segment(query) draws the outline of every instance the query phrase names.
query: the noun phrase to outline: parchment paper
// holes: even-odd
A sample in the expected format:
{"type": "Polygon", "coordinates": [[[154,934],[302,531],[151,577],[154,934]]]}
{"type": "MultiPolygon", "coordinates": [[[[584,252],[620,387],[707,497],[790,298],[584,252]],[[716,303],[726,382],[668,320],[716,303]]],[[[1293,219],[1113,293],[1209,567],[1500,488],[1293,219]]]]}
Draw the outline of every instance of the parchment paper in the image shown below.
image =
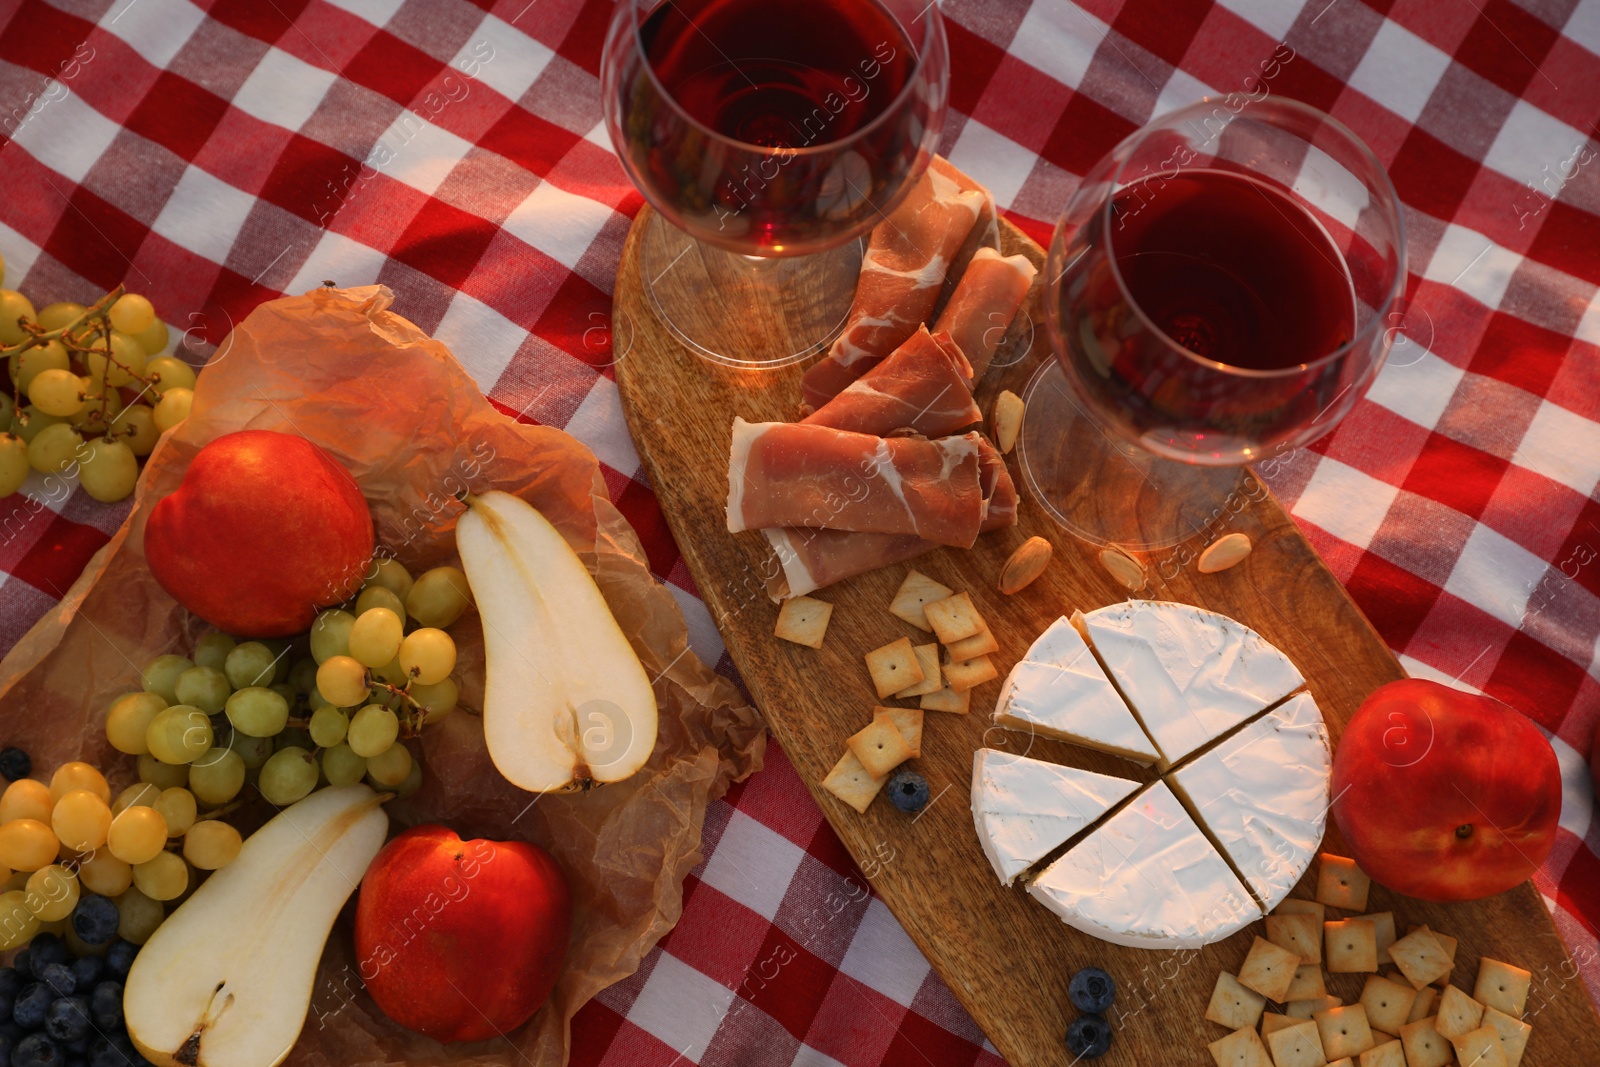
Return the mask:
{"type": "MultiPolygon", "coordinates": [[[[445,1047],[386,1020],[360,985],[350,932],[351,900],[330,939],[305,1027],[289,1064],[369,1067],[381,1064],[565,1064],[570,1018],[595,992],[628,975],[681,914],[681,879],[696,863],[706,803],[761,766],[765,735],[758,713],[688,649],[686,625],[671,594],[653,579],[635,534],[608,499],[594,455],[564,431],[516,423],[493,408],[446,348],[388,309],[393,296],[385,286],[346,289],[322,289],[260,305],[239,325],[199,378],[192,416],[160,442],[141,478],[130,517],[64,597],[0,662],[0,719],[6,742],[27,748],[41,777],[65,760],[83,758],[106,770],[115,790],[136,779],[135,760],[110,748],[103,735],[104,710],[116,695],[139,686],[140,667],[165,651],[187,654],[204,627],[160,589],[143,564],[143,532],[151,506],[176,488],[196,451],[221,434],[251,427],[300,434],[332,452],[356,477],[373,511],[379,543],[413,571],[455,561],[456,491],[502,489],[528,499],[560,529],[587,564],[653,682],[660,707],[659,741],[647,766],[631,779],[584,794],[534,797],[501,779],[484,751],[479,719],[460,710],[425,732],[422,743],[425,785],[414,797],[389,804],[392,832],[420,822],[444,822],[466,838],[527,839],[551,849],[570,876],[576,918],[567,962],[551,1000],[529,1023],[503,1040],[445,1047]]],[[[483,663],[480,620],[471,612],[451,628],[459,647],[463,702],[481,707],[483,663]]]]}

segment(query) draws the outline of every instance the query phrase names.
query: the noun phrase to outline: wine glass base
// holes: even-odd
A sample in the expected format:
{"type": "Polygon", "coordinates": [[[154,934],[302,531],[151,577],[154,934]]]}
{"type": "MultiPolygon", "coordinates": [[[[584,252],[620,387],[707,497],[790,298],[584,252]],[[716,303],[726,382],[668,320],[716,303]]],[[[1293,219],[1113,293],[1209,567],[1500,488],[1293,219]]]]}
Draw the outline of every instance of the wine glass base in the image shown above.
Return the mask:
{"type": "Polygon", "coordinates": [[[655,212],[647,223],[640,247],[640,276],[656,316],[680,343],[700,357],[724,365],[748,369],[770,369],[792,364],[820,354],[842,329],[854,297],[865,242],[859,238],[834,249],[802,256],[764,258],[738,255],[698,241],[655,212]]]}
{"type": "Polygon", "coordinates": [[[1204,467],[1161,458],[1117,438],[1095,421],[1075,395],[1058,361],[1048,359],[1026,387],[1024,418],[1016,450],[1024,481],[1039,506],[1068,532],[1090,543],[1147,551],[1169,548],[1210,529],[1224,515],[1245,474],[1242,467],[1204,467]]]}

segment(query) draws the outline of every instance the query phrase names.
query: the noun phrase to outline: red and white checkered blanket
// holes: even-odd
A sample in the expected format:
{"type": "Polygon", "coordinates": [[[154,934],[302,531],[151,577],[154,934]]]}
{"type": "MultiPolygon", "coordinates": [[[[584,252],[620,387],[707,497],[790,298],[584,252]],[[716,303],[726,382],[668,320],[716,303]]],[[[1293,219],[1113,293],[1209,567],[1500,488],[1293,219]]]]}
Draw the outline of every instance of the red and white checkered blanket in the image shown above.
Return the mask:
{"type": "MultiPolygon", "coordinates": [[[[1041,240],[1083,170],[1154,114],[1255,78],[1342,118],[1387,164],[1408,211],[1412,300],[1387,369],[1337,433],[1264,473],[1412,674],[1449,678],[1509,701],[1551,733],[1568,786],[1559,844],[1537,880],[1593,994],[1600,995],[1600,828],[1585,762],[1600,711],[1600,301],[1600,92],[1600,3],[1595,0],[1184,0],[1039,0],[946,0],[954,83],[941,151],[991,188],[1010,219],[1041,240]]],[[[255,302],[321,283],[391,285],[399,311],[446,342],[505,412],[569,429],[600,456],[613,494],[688,615],[696,651],[733,673],[640,472],[610,374],[609,293],[628,221],[639,205],[602,130],[597,76],[608,0],[5,0],[0,5],[0,242],[8,281],[38,302],[90,299],[120,281],[149,296],[198,361],[255,302]]],[[[766,769],[713,807],[681,920],[635,976],[606,991],[575,1019],[575,1063],[969,1064],[997,1059],[847,857],[776,746],[766,769]]],[[[0,505],[0,651],[57,600],[126,511],[49,490],[37,479],[0,505]]]]}

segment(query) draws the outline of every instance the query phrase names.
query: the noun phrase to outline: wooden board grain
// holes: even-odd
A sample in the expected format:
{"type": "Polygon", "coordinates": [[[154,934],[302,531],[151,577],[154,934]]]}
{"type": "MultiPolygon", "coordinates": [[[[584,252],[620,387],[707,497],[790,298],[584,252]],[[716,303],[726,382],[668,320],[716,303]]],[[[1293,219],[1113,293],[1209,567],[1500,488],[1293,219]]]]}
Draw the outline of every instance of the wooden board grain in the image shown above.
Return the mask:
{"type": "MultiPolygon", "coordinates": [[[[730,424],[736,414],[753,421],[794,419],[802,367],[762,372],[715,366],[691,356],[655,321],[638,275],[638,244],[652,213],[645,207],[629,234],[615,292],[616,377],[633,439],[688,567],[759,709],[874,888],[1002,1055],[1017,1067],[1073,1063],[1062,1040],[1075,1011],[1067,1000],[1068,979],[1080,966],[1104,966],[1119,982],[1115,1043],[1106,1064],[1210,1064],[1206,1044],[1226,1031],[1201,1019],[1218,971],[1236,972],[1258,925],[1198,952],[1154,951],[1113,946],[1068,928],[1018,888],[1001,888],[980,850],[969,809],[971,761],[977,747],[1009,747],[1044,759],[1147,781],[1155,772],[1081,748],[1000,730],[989,723],[999,681],[975,689],[970,716],[927,713],[918,770],[928,778],[936,800],[913,822],[881,797],[861,816],[818,787],[849,735],[870,720],[873,695],[862,654],[901,636],[923,636],[884,610],[911,565],[955,588],[971,590],[1002,647],[994,658],[1003,676],[1051,620],[1076,608],[1086,611],[1126,597],[1096,561],[1094,551],[1064,533],[1024,496],[1019,526],[984,535],[971,552],[946,549],[836,585],[816,595],[836,605],[824,647],[818,651],[774,639],[776,609],[765,594],[770,555],[759,533],[728,534],[724,516],[730,424]],[[994,587],[1002,562],[1031,534],[1051,540],[1056,555],[1044,577],[1016,596],[1004,597],[994,587]]],[[[1403,674],[1394,657],[1276,500],[1251,474],[1242,480],[1221,530],[1243,530],[1256,544],[1247,562],[1223,574],[1198,575],[1182,547],[1150,557],[1151,584],[1141,595],[1202,605],[1246,622],[1286,652],[1303,671],[1336,740],[1367,692],[1403,674]]],[[[1373,887],[1369,911],[1394,910],[1401,928],[1421,922],[1460,938],[1454,982],[1470,992],[1480,956],[1513,962],[1534,972],[1527,1067],[1553,1067],[1600,1062],[1600,1019],[1532,883],[1485,901],[1432,905],[1373,887]]],[[[1035,288],[978,395],[985,413],[1003,387],[1020,393],[1046,354],[1035,288]]],[[[1042,262],[1042,251],[1018,230],[1004,226],[1002,249],[1042,262]]],[[[1329,990],[1349,1003],[1359,996],[1362,976],[1334,975],[1329,990]]],[[[1343,855],[1345,846],[1331,820],[1324,848],[1343,855]]],[[[1294,895],[1310,896],[1315,868],[1294,895]]]]}

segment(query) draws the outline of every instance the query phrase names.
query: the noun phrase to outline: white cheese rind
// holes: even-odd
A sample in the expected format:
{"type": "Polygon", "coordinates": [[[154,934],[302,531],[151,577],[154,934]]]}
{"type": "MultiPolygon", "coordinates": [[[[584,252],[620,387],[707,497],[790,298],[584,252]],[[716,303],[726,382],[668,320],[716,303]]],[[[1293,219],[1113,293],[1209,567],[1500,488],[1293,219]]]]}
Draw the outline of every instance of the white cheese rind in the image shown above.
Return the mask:
{"type": "Polygon", "coordinates": [[[977,750],[974,758],[971,806],[979,840],[1001,884],[1008,885],[1052,850],[1075,836],[1136,790],[1138,782],[1054,764],[1011,753],[986,748],[977,750]]]}
{"type": "Polygon", "coordinates": [[[1298,688],[1304,679],[1286,656],[1249,627],[1222,615],[1186,604],[1154,601],[1127,601],[1093,611],[1081,617],[1096,651],[1169,765],[1176,762],[1298,688]]]}
{"type": "Polygon", "coordinates": [[[1281,902],[1306,871],[1321,845],[1329,802],[1331,752],[1328,733],[1314,699],[1307,692],[1294,697],[1189,764],[1169,776],[1268,910],[1281,902]]]}
{"type": "Polygon", "coordinates": [[[1158,781],[1045,869],[1030,884],[1027,891],[1069,925],[1093,936],[1123,946],[1158,949],[1197,948],[1229,936],[1264,914],[1165,783],[1158,781]]]}
{"type": "Polygon", "coordinates": [[[1063,617],[1046,630],[1004,680],[993,718],[1001,726],[1080,744],[1132,759],[1155,762],[1159,755],[1071,622],[1063,617]]]}

